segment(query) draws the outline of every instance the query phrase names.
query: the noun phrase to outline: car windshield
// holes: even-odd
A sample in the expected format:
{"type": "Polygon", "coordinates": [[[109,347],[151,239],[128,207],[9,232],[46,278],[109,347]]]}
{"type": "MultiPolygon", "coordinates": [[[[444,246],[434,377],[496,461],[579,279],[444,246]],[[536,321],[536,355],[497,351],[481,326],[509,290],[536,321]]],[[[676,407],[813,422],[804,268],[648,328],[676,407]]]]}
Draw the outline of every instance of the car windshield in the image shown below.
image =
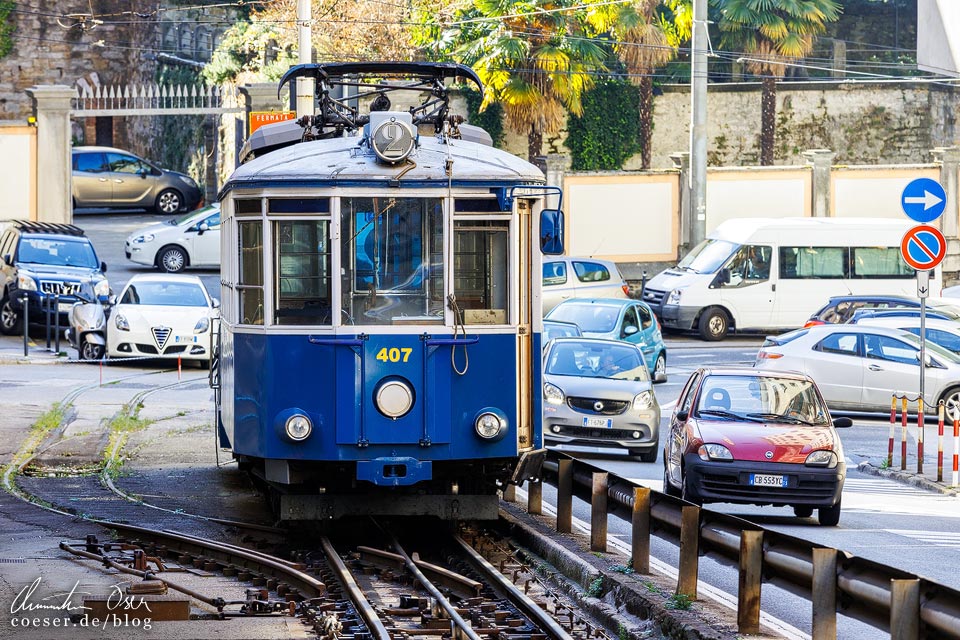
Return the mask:
{"type": "Polygon", "coordinates": [[[131,283],[124,292],[119,304],[170,306],[193,307],[208,307],[207,299],[201,286],[195,283],[169,282],[144,282],[131,283]]]}
{"type": "Polygon", "coordinates": [[[707,239],[700,243],[685,256],[678,264],[678,268],[699,273],[713,273],[723,264],[739,246],[728,241],[713,239],[707,239]]]}
{"type": "Polygon", "coordinates": [[[827,410],[809,380],[782,377],[747,375],[714,375],[706,377],[701,386],[697,408],[698,417],[709,419],[730,419],[758,422],[784,422],[805,425],[823,426],[829,424],[827,410]]]}
{"type": "Polygon", "coordinates": [[[581,335],[579,327],[574,324],[562,322],[553,322],[545,321],[543,324],[543,342],[544,344],[550,340],[561,337],[575,337],[581,335]]]}
{"type": "Polygon", "coordinates": [[[188,213],[178,218],[173,218],[167,221],[167,224],[174,226],[178,226],[183,225],[189,222],[195,222],[207,216],[216,211],[219,207],[209,206],[188,213]]]}
{"type": "Polygon", "coordinates": [[[933,298],[927,298],[927,304],[938,312],[942,313],[949,316],[954,319],[960,319],[960,305],[957,305],[954,301],[950,301],[933,298]]]}
{"type": "Polygon", "coordinates": [[[562,340],[555,343],[547,359],[546,368],[547,374],[554,375],[645,381],[649,380],[648,370],[638,350],[630,345],[613,342],[606,344],[595,341],[562,340]]]}
{"type": "Polygon", "coordinates": [[[549,314],[549,319],[572,323],[578,325],[582,332],[595,333],[606,333],[612,331],[615,327],[619,318],[620,307],[609,305],[585,303],[564,303],[554,308],[549,314]]]}
{"type": "MultiPolygon", "coordinates": [[[[953,363],[960,364],[960,356],[927,339],[925,347],[927,355],[934,356],[948,362],[953,363]]],[[[902,335],[897,337],[911,344],[919,350],[921,343],[920,337],[906,330],[902,335]]]]}
{"type": "Polygon", "coordinates": [[[96,269],[100,266],[90,241],[23,237],[19,245],[17,260],[22,263],[32,263],[59,266],[79,267],[96,269]]]}

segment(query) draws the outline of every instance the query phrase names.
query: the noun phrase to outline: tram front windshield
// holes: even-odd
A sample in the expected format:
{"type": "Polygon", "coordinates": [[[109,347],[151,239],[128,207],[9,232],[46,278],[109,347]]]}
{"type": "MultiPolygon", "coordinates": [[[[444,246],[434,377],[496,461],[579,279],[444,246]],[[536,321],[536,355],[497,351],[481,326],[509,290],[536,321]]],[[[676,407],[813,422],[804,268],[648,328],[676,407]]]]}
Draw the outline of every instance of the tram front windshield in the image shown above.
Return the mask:
{"type": "Polygon", "coordinates": [[[444,309],[443,252],[443,209],[440,198],[356,197],[341,199],[342,277],[342,303],[344,324],[388,324],[426,322],[442,322],[444,309]]]}

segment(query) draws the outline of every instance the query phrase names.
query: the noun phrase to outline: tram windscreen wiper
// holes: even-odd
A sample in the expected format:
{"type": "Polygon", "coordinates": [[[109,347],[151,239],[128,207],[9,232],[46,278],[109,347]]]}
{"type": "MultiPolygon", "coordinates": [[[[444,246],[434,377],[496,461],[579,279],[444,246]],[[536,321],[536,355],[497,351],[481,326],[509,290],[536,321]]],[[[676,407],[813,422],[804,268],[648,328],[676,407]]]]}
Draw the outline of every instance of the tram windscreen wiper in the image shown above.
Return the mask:
{"type": "Polygon", "coordinates": [[[814,423],[811,422],[797,416],[793,416],[785,414],[771,413],[751,413],[746,416],[759,418],[768,421],[789,423],[796,424],[801,424],[809,426],[814,426],[814,423]]]}

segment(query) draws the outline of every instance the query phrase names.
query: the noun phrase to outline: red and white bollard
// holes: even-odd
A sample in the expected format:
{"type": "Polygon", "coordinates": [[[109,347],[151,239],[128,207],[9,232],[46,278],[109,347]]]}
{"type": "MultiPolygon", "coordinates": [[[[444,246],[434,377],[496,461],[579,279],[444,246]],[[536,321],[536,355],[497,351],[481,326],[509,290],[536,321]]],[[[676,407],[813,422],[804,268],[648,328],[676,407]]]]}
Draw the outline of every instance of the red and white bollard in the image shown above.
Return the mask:
{"type": "Polygon", "coordinates": [[[954,419],[953,424],[954,443],[953,458],[952,486],[957,486],[960,482],[960,464],[960,419],[954,419]]]}
{"type": "Polygon", "coordinates": [[[889,439],[888,446],[887,467],[892,469],[893,460],[896,417],[896,394],[893,394],[891,401],[891,411],[890,420],[889,439]]]}
{"type": "Polygon", "coordinates": [[[938,406],[938,458],[937,481],[941,482],[943,478],[943,449],[944,427],[944,404],[941,400],[938,406]]]}
{"type": "Polygon", "coordinates": [[[182,359],[179,355],[178,358],[178,381],[183,379],[182,378],[182,359]]]}
{"type": "Polygon", "coordinates": [[[906,396],[901,397],[902,405],[902,427],[901,432],[902,436],[901,441],[901,470],[906,471],[907,445],[907,400],[906,396]]]}
{"type": "Polygon", "coordinates": [[[918,475],[923,473],[924,434],[924,410],[923,397],[918,397],[918,416],[917,420],[918,434],[918,452],[917,471],[918,475]]]}

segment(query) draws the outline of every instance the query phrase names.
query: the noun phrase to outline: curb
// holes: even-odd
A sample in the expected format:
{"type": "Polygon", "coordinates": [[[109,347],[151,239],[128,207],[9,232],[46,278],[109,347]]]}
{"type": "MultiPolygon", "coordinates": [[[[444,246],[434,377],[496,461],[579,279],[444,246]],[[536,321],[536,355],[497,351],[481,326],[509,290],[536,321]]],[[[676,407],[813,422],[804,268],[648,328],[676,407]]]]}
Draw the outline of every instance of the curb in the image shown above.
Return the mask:
{"type": "Polygon", "coordinates": [[[904,471],[892,469],[885,469],[873,466],[869,461],[858,463],[857,469],[864,473],[892,480],[896,482],[942,495],[955,496],[960,495],[960,489],[951,487],[941,484],[922,476],[904,471]]]}

